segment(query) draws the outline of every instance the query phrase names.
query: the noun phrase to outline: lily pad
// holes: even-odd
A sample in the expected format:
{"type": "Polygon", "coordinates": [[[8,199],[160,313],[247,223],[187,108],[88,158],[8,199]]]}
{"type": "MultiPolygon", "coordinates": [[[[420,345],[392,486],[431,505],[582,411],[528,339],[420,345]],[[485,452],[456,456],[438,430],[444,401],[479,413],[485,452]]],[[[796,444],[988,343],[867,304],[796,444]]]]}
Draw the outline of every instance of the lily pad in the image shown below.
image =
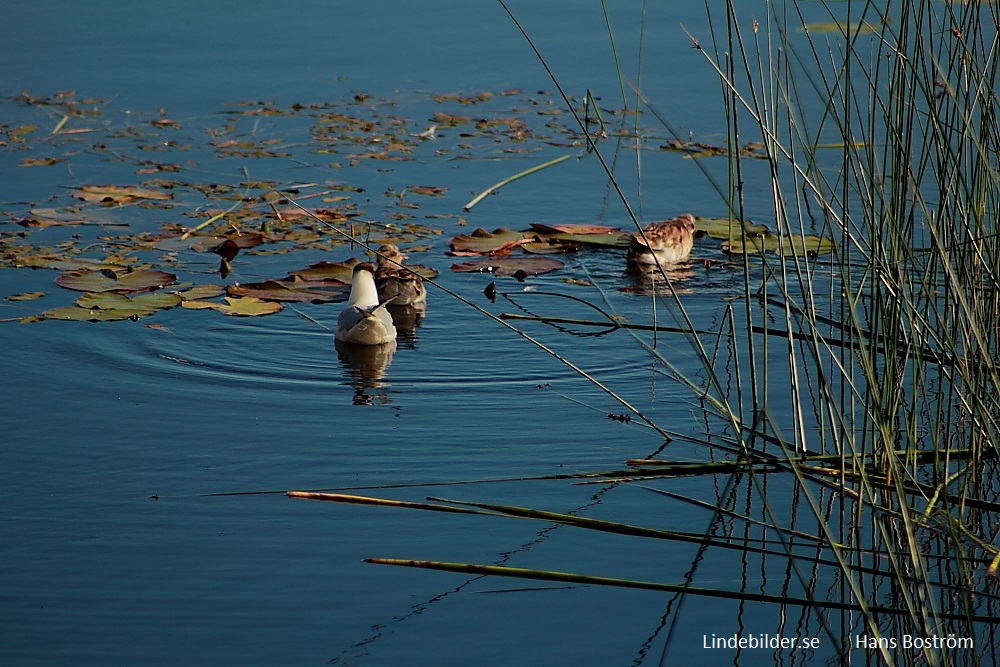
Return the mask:
{"type": "Polygon", "coordinates": [[[176,292],[184,301],[217,297],[225,293],[227,289],[221,285],[211,284],[204,284],[195,286],[183,291],[176,292]]]}
{"type": "Polygon", "coordinates": [[[828,238],[811,235],[780,236],[768,234],[762,237],[752,237],[747,239],[746,247],[739,239],[722,243],[722,250],[730,254],[738,254],[768,252],[782,253],[786,255],[809,256],[814,256],[831,252],[836,248],[835,242],[828,238]]]}
{"type": "Polygon", "coordinates": [[[238,316],[243,317],[269,315],[280,311],[284,307],[279,303],[264,301],[251,297],[236,297],[226,296],[226,303],[199,300],[183,301],[181,305],[185,308],[192,309],[214,309],[228,316],[238,316]]]}
{"type": "Polygon", "coordinates": [[[360,260],[355,258],[351,258],[342,262],[328,262],[324,261],[312,264],[307,268],[290,272],[290,277],[298,277],[305,280],[335,280],[339,281],[343,284],[348,285],[352,280],[353,268],[360,260]]]}
{"type": "Polygon", "coordinates": [[[51,309],[43,313],[43,318],[79,321],[109,321],[140,318],[150,315],[160,310],[171,308],[181,303],[181,298],[176,294],[163,292],[139,294],[133,297],[114,293],[87,293],[77,299],[77,305],[51,309]]]}
{"type": "Polygon", "coordinates": [[[451,265],[451,270],[458,272],[488,272],[498,276],[514,276],[520,272],[529,275],[538,275],[557,270],[563,267],[564,263],[558,260],[546,257],[506,256],[479,259],[451,265]]]}
{"type": "Polygon", "coordinates": [[[60,286],[72,290],[90,292],[116,292],[127,293],[149,291],[174,283],[177,275],[156,270],[139,270],[121,274],[109,269],[90,271],[76,271],[64,274],[55,279],[55,283],[60,286]]]}
{"type": "Polygon", "coordinates": [[[527,240],[525,233],[503,228],[496,229],[492,233],[480,228],[475,230],[470,234],[461,234],[453,238],[450,243],[451,254],[460,256],[489,255],[493,256],[508,254],[515,248],[527,240]]]}
{"type": "Polygon", "coordinates": [[[296,276],[286,280],[272,280],[256,283],[248,283],[230,286],[226,289],[226,293],[231,296],[242,297],[253,297],[259,300],[285,302],[304,302],[319,303],[346,300],[349,295],[350,286],[338,280],[304,280],[296,276]]]}
{"type": "Polygon", "coordinates": [[[614,231],[603,233],[578,233],[560,232],[539,234],[538,238],[548,241],[556,241],[564,243],[578,244],[599,247],[626,247],[630,244],[631,234],[622,230],[615,229],[614,231]]]}
{"type": "Polygon", "coordinates": [[[740,224],[748,236],[760,236],[767,233],[767,227],[749,222],[727,217],[708,218],[704,217],[695,217],[696,231],[702,232],[713,238],[721,240],[728,240],[732,238],[739,238],[741,234],[740,224]]]}
{"type": "Polygon", "coordinates": [[[530,223],[530,227],[544,234],[562,234],[562,233],[574,235],[600,235],[614,233],[621,233],[622,230],[611,226],[564,223],[549,225],[541,223],[530,223]]]}
{"type": "Polygon", "coordinates": [[[73,190],[72,196],[85,201],[109,204],[121,204],[130,203],[140,200],[168,200],[173,198],[172,194],[158,190],[136,186],[94,185],[88,185],[73,190]]]}
{"type": "Polygon", "coordinates": [[[801,32],[816,33],[838,33],[843,35],[862,34],[871,34],[877,32],[878,29],[876,25],[865,21],[850,23],[843,21],[828,21],[805,24],[797,29],[801,32]]]}

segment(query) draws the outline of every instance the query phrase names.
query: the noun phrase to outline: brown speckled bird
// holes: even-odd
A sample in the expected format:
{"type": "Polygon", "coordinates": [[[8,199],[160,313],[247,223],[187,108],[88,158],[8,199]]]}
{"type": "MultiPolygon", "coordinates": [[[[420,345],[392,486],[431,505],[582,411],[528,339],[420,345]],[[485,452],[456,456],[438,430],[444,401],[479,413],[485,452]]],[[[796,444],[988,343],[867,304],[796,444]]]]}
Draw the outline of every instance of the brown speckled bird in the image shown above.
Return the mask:
{"type": "Polygon", "coordinates": [[[426,289],[420,276],[404,268],[402,262],[406,257],[395,244],[384,244],[378,248],[379,255],[375,271],[375,281],[380,300],[392,307],[411,306],[418,309],[423,307],[426,301],[426,289]]]}
{"type": "Polygon", "coordinates": [[[661,265],[673,264],[686,260],[693,246],[695,219],[691,214],[686,213],[677,217],[650,224],[644,228],[645,240],[642,234],[634,234],[626,258],[628,266],[642,270],[655,269],[658,260],[661,265]]]}

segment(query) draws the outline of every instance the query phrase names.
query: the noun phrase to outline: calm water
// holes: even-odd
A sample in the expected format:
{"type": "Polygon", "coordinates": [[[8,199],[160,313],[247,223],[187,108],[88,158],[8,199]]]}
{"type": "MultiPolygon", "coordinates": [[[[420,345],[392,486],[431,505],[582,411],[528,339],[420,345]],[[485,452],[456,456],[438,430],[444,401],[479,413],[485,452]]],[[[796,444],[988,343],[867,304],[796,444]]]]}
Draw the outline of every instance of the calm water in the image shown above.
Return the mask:
{"type": "MultiPolygon", "coordinates": [[[[315,323],[289,309],[267,318],[243,319],[177,309],[148,318],[168,331],[133,322],[4,324],[3,442],[0,452],[0,663],[15,665],[79,664],[370,665],[659,664],[667,634],[673,633],[668,659],[703,658],[702,632],[775,631],[775,610],[687,600],[682,614],[663,619],[669,596],[648,592],[551,585],[372,566],[361,559],[378,556],[514,565],[671,582],[681,581],[697,549],[557,528],[545,523],[292,501],[281,493],[217,496],[208,494],[429,484],[360,492],[416,501],[428,495],[538,507],[676,530],[705,531],[712,515],[635,487],[575,485],[563,480],[429,485],[613,469],[659,449],[663,439],[636,421],[625,425],[605,417],[624,409],[555,359],[441,292],[431,291],[429,313],[413,339],[397,349],[380,387],[359,388],[334,349],[330,328],[340,306],[301,306],[315,323]]],[[[446,197],[422,200],[420,215],[464,215],[464,228],[453,218],[419,220],[442,231],[415,260],[441,271],[440,283],[493,312],[515,310],[510,303],[489,304],[482,295],[488,276],[451,272],[446,240],[472,228],[523,227],[530,221],[628,224],[594,158],[575,159],[509,186],[465,215],[460,207],[475,193],[513,173],[576,149],[547,146],[522,158],[484,149],[471,160],[437,159],[427,148],[416,161],[332,169],[331,158],[222,160],[205,149],[205,131],[225,124],[221,111],[240,101],[348,103],[358,90],[393,103],[392,111],[420,130],[431,124],[435,94],[521,89],[509,102],[496,97],[483,113],[499,114],[554,86],[501,8],[493,3],[296,3],[24,3],[5,17],[2,93],[76,91],[82,96],[107,98],[101,121],[115,126],[164,114],[179,122],[193,150],[161,159],[187,164],[178,179],[236,184],[249,177],[286,183],[340,180],[366,188],[355,198],[372,221],[399,211],[383,193],[416,184],[448,187],[446,197]]],[[[650,7],[644,37],[642,88],[682,132],[724,142],[716,82],[680,29],[705,30],[700,8],[650,7]]],[[[672,431],[702,438],[706,425],[690,393],[652,371],[647,355],[627,332],[584,337],[526,322],[522,326],[672,431]]],[[[611,109],[621,98],[601,11],[568,2],[511,4],[571,95],[594,91],[611,109]]],[[[640,193],[644,219],[690,210],[718,216],[725,212],[706,180],[676,153],[644,152],[641,183],[636,179],[635,150],[606,144],[628,194],[640,193]]],[[[139,183],[135,168],[85,151],[53,167],[19,168],[25,153],[0,152],[4,220],[84,183],[139,183]]],[[[622,291],[621,251],[585,251],[568,259],[567,269],[527,282],[531,289],[572,294],[647,323],[649,297],[622,291]],[[563,276],[593,278],[608,295],[563,283],[563,276]]],[[[699,327],[719,326],[724,298],[740,287],[740,273],[697,271],[684,281],[686,304],[699,327]]],[[[0,269],[3,295],[45,290],[50,295],[37,302],[3,302],[0,316],[12,319],[70,302],[74,296],[52,284],[56,271],[0,269]]],[[[239,257],[232,280],[251,281],[324,259],[337,262],[359,252],[239,257]]],[[[612,14],[627,77],[634,79],[641,5],[629,2],[612,14]]],[[[101,214],[139,230],[188,218],[133,207],[101,214]]],[[[516,300],[534,312],[593,318],[594,313],[565,300],[528,294],[516,300]]],[[[254,133],[308,142],[304,121],[263,118],[254,133]]],[[[5,101],[3,124],[55,124],[59,116],[5,101]]],[[[736,588],[739,575],[714,556],[702,564],[700,584],[736,588]]],[[[667,337],[658,341],[679,368],[697,376],[697,363],[687,343],[667,337]]],[[[713,502],[720,489],[680,477],[663,487],[713,502]]],[[[213,261],[186,257],[191,275],[213,282],[213,261]]],[[[704,450],[677,441],[669,457],[704,459],[704,450]]],[[[35,233],[54,244],[78,230],[57,228],[35,233]]],[[[769,198],[754,202],[750,217],[766,217],[769,198]]],[[[744,656],[746,664],[773,662],[771,653],[744,656]]],[[[519,292],[527,285],[498,280],[501,291],[519,292]]],[[[705,257],[721,257],[707,244],[695,250],[705,257]]]]}

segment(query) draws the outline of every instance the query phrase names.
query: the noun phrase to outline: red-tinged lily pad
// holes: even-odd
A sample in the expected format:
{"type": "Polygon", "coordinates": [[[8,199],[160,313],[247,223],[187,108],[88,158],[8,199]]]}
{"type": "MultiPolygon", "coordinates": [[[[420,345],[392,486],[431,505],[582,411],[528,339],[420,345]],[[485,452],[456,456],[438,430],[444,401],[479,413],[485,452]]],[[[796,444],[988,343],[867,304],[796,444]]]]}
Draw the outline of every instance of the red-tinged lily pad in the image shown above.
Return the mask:
{"type": "Polygon", "coordinates": [[[121,274],[109,269],[90,271],[76,271],[61,275],[55,279],[55,283],[60,286],[71,290],[89,292],[112,292],[127,293],[149,291],[174,283],[177,275],[156,270],[139,270],[121,274]]]}
{"type": "Polygon", "coordinates": [[[546,257],[507,256],[478,259],[452,265],[451,270],[459,272],[488,272],[498,276],[516,276],[520,272],[524,275],[538,275],[560,269],[564,266],[564,262],[546,257]]]}
{"type": "Polygon", "coordinates": [[[280,311],[284,307],[279,303],[264,301],[251,297],[226,297],[226,303],[199,300],[183,301],[181,305],[185,308],[192,309],[214,309],[228,316],[237,316],[244,317],[269,315],[280,311]]]}
{"type": "Polygon", "coordinates": [[[134,186],[123,186],[107,185],[101,186],[89,185],[74,189],[71,196],[85,201],[109,204],[120,204],[131,203],[138,200],[168,200],[173,198],[172,194],[158,190],[134,186]]]}
{"type": "Polygon", "coordinates": [[[623,230],[611,226],[564,223],[549,225],[541,223],[530,223],[530,227],[544,234],[558,234],[563,233],[575,235],[597,235],[615,233],[619,233],[623,230]]]}
{"type": "Polygon", "coordinates": [[[230,286],[225,290],[229,296],[242,297],[253,297],[259,300],[285,302],[304,302],[319,303],[346,300],[349,295],[350,286],[338,280],[306,280],[296,277],[283,280],[272,280],[256,283],[248,283],[230,286]]]}
{"type": "Polygon", "coordinates": [[[460,256],[479,255],[502,255],[510,253],[514,248],[528,240],[525,233],[504,228],[496,229],[492,233],[480,228],[475,230],[470,234],[461,234],[453,238],[450,242],[451,254],[460,256]]]}

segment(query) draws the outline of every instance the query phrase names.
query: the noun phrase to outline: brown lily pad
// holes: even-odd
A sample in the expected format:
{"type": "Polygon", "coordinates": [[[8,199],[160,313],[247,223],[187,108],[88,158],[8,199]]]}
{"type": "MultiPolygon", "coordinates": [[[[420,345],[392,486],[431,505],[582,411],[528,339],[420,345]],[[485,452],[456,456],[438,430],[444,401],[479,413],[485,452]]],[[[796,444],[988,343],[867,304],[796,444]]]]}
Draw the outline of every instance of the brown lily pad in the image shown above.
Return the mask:
{"type": "Polygon", "coordinates": [[[504,228],[496,229],[492,233],[480,228],[475,230],[470,234],[461,234],[450,240],[451,255],[462,256],[489,255],[493,256],[508,254],[515,248],[528,240],[525,233],[504,228]]]}
{"type": "Polygon", "coordinates": [[[71,290],[89,292],[112,292],[127,293],[149,291],[174,283],[177,275],[156,270],[139,270],[121,274],[109,269],[89,271],[75,271],[61,275],[55,279],[55,283],[60,286],[71,290]]]}
{"type": "Polygon", "coordinates": [[[304,302],[319,303],[346,300],[349,295],[350,286],[338,280],[304,280],[295,276],[289,279],[279,280],[272,280],[256,283],[246,283],[227,287],[226,292],[229,296],[242,297],[253,297],[261,300],[283,302],[304,302]]]}
{"type": "Polygon", "coordinates": [[[130,203],[140,200],[168,200],[173,198],[173,194],[154,189],[135,186],[95,185],[87,185],[73,190],[72,197],[90,202],[108,204],[121,204],[130,203]]]}
{"type": "Polygon", "coordinates": [[[545,234],[562,234],[562,233],[574,235],[598,235],[614,233],[621,233],[622,230],[611,226],[564,223],[550,225],[541,223],[530,223],[531,228],[545,234]]]}
{"type": "Polygon", "coordinates": [[[451,270],[459,272],[488,272],[498,276],[515,276],[520,272],[524,275],[538,275],[557,270],[563,267],[564,263],[558,260],[546,257],[528,256],[518,256],[514,257],[507,256],[478,259],[452,265],[451,270]]]}

